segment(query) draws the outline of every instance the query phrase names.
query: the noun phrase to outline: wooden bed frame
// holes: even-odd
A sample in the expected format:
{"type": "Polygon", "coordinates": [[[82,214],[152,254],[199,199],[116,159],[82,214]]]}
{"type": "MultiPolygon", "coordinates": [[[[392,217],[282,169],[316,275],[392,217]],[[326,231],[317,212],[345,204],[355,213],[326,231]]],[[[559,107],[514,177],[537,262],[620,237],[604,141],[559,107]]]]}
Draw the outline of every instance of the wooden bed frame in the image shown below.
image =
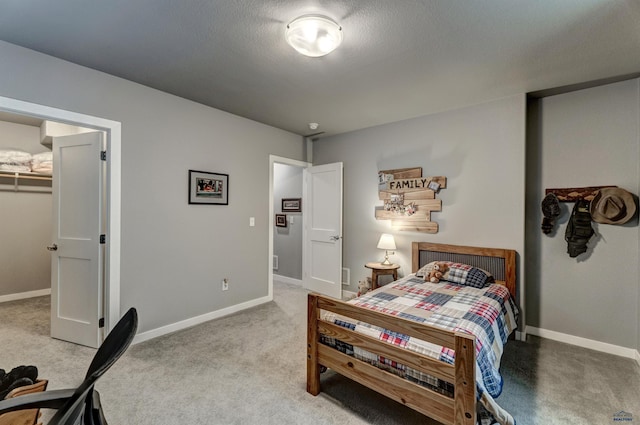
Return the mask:
{"type": "MultiPolygon", "coordinates": [[[[307,364],[307,392],[315,396],[320,393],[320,372],[322,367],[329,368],[349,378],[444,424],[476,425],[475,338],[467,334],[449,331],[387,314],[366,309],[331,298],[315,294],[308,295],[307,364]],[[320,310],[325,310],[452,349],[456,352],[454,365],[401,348],[320,319],[320,310]],[[319,342],[320,333],[395,361],[448,382],[454,385],[454,398],[448,397],[352,357],[319,342]]],[[[461,246],[419,242],[412,242],[412,273],[418,271],[420,267],[432,261],[454,261],[482,268],[492,273],[497,283],[505,285],[515,299],[516,285],[516,252],[512,250],[461,246]]]]}

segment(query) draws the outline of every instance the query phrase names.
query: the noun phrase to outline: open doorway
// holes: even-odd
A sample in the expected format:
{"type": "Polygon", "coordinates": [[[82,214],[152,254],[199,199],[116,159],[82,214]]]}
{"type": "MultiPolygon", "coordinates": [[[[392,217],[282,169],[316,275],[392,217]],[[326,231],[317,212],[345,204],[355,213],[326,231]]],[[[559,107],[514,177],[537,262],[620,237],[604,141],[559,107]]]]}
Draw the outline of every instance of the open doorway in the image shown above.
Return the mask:
{"type": "Polygon", "coordinates": [[[104,334],[108,333],[119,319],[120,315],[120,194],[120,140],[121,126],[118,122],[21,101],[0,96],[0,112],[7,113],[83,127],[104,132],[106,136],[106,190],[105,203],[106,207],[105,254],[104,305],[104,334]]]}
{"type": "Polygon", "coordinates": [[[11,301],[17,299],[49,295],[51,276],[50,257],[45,247],[50,244],[52,216],[51,212],[52,196],[51,158],[45,162],[44,158],[51,154],[51,150],[41,144],[40,131],[42,120],[0,112],[0,238],[4,243],[0,244],[0,301],[11,301]],[[46,163],[50,167],[39,166],[46,163]]]}
{"type": "Polygon", "coordinates": [[[279,163],[274,163],[274,185],[273,189],[274,195],[274,214],[273,267],[274,279],[282,282],[302,285],[302,244],[303,240],[302,217],[303,175],[303,167],[279,163]]]}
{"type": "Polygon", "coordinates": [[[304,201],[303,196],[303,169],[311,165],[310,163],[272,155],[269,159],[269,200],[270,204],[268,222],[272,224],[269,227],[269,258],[268,265],[269,298],[273,299],[273,283],[274,279],[288,283],[302,285],[302,211],[296,211],[296,202],[300,199],[300,207],[304,201]],[[285,209],[283,212],[283,199],[292,201],[285,201],[285,209]]]}
{"type": "Polygon", "coordinates": [[[53,137],[96,131],[26,116],[0,112],[0,206],[0,240],[12,242],[0,245],[0,301],[8,301],[51,294],[52,274],[51,253],[44,248],[51,247],[52,239],[53,154],[52,147],[53,137]]]}

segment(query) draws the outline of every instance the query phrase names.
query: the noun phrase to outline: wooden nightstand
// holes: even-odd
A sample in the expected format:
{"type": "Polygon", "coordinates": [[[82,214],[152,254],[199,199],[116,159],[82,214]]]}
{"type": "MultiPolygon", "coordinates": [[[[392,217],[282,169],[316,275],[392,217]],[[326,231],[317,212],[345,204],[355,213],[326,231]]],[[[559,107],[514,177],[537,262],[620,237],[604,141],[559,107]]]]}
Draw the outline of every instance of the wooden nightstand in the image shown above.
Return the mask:
{"type": "Polygon", "coordinates": [[[398,277],[397,272],[400,266],[397,264],[383,265],[378,262],[370,262],[365,264],[365,267],[372,270],[372,290],[378,288],[378,280],[379,276],[386,275],[393,275],[393,280],[397,280],[398,277]]]}

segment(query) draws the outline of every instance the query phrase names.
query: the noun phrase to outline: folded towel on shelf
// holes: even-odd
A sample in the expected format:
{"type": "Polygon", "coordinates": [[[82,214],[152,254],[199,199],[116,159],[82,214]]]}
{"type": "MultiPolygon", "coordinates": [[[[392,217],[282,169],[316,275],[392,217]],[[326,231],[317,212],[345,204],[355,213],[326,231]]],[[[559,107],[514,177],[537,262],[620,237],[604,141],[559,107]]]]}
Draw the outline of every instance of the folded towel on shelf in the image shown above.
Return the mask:
{"type": "Polygon", "coordinates": [[[0,171],[15,172],[30,172],[31,170],[30,166],[15,165],[11,164],[0,163],[0,171]]]}
{"type": "Polygon", "coordinates": [[[41,174],[46,174],[51,175],[53,170],[53,163],[52,152],[41,152],[43,153],[33,154],[31,161],[31,171],[41,174]]]}
{"type": "Polygon", "coordinates": [[[31,163],[32,155],[29,153],[24,151],[13,149],[6,149],[4,150],[0,150],[0,171],[19,172],[31,172],[31,163]]]}
{"type": "Polygon", "coordinates": [[[0,149],[0,162],[7,162],[14,161],[18,162],[27,163],[31,161],[32,155],[29,153],[21,150],[13,149],[0,149]]]}

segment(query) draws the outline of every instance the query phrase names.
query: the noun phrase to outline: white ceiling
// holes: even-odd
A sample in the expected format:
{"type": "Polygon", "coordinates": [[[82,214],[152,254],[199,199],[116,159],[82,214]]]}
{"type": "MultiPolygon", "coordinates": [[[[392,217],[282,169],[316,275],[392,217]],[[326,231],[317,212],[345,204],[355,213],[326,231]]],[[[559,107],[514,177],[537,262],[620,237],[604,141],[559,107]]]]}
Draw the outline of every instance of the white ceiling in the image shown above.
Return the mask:
{"type": "Polygon", "coordinates": [[[0,5],[0,39],[303,135],[320,131],[332,135],[517,94],[640,72],[640,0],[201,0],[117,0],[95,1],[69,0],[1,0],[0,5]],[[284,40],[284,26],[298,15],[322,12],[343,26],[344,42],[336,51],[322,58],[305,58],[294,51],[284,40]],[[317,121],[321,126],[314,132],[306,124],[317,121]]]}

